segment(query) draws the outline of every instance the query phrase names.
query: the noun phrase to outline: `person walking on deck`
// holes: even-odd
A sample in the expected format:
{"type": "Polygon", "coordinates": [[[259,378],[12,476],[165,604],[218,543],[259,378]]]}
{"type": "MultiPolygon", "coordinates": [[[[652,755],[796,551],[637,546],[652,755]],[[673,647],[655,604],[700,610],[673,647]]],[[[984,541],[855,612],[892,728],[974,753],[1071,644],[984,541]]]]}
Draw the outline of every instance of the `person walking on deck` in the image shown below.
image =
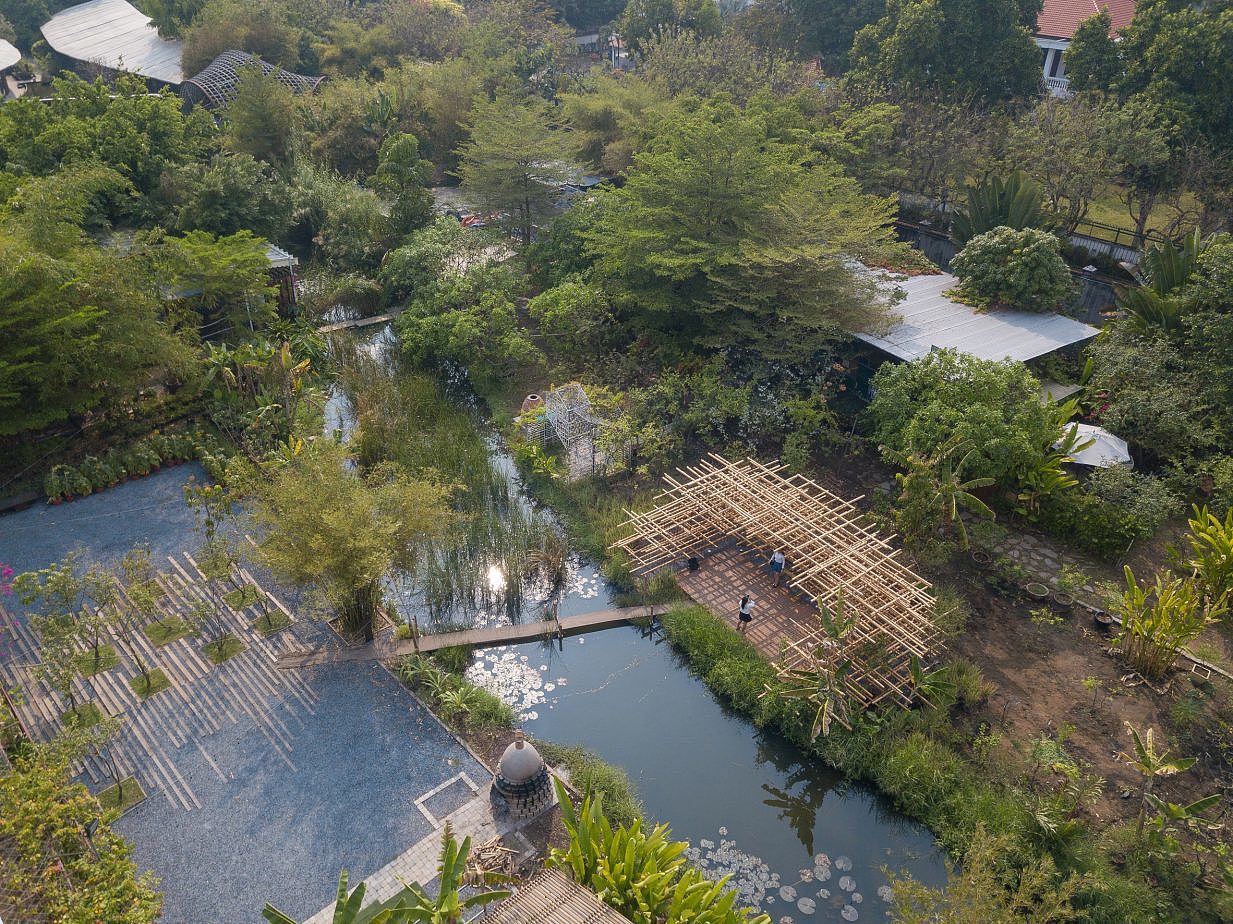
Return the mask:
{"type": "Polygon", "coordinates": [[[782,550],[776,549],[772,554],[770,561],[771,570],[774,577],[773,586],[777,587],[780,585],[786,563],[786,556],[782,550]]]}
{"type": "Polygon", "coordinates": [[[738,628],[741,633],[745,633],[752,620],[752,615],[755,604],[751,596],[747,592],[741,599],[738,614],[738,628]]]}

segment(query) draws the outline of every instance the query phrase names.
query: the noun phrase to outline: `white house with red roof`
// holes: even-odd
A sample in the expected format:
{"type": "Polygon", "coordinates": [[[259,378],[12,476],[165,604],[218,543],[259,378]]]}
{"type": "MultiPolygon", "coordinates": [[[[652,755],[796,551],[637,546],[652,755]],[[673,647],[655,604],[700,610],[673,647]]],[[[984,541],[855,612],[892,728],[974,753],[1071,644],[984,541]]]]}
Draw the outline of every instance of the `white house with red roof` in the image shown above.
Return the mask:
{"type": "Polygon", "coordinates": [[[1063,56],[1081,22],[1107,9],[1111,19],[1110,35],[1116,36],[1129,24],[1135,14],[1135,0],[1045,0],[1043,9],[1038,18],[1035,42],[1043,52],[1043,70],[1046,87],[1054,96],[1066,96],[1069,92],[1069,81],[1066,77],[1063,56]]]}

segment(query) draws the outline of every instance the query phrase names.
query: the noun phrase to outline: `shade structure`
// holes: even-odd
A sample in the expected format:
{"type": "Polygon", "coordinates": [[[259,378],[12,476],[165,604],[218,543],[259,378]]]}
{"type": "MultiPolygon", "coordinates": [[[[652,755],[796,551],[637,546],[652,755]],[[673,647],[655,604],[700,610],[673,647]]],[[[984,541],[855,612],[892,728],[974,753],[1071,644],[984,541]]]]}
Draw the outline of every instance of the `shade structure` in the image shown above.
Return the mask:
{"type": "Polygon", "coordinates": [[[49,46],[58,53],[78,61],[98,65],[111,70],[135,74],[177,86],[183,79],[181,67],[182,42],[162,39],[149,18],[125,0],[90,0],[61,11],[41,26],[41,31],[49,46]]]}
{"type": "Polygon", "coordinates": [[[957,278],[946,273],[892,279],[877,270],[879,285],[888,295],[897,288],[905,297],[890,309],[897,319],[885,332],[855,332],[856,337],[901,360],[910,361],[921,358],[933,350],[950,348],[984,359],[1026,361],[1090,339],[1099,333],[1098,329],[1055,313],[1006,310],[982,311],[951,299],[946,293],[959,285],[957,278]]]}
{"type": "MultiPolygon", "coordinates": [[[[785,475],[783,465],[747,459],[736,463],[715,454],[664,479],[668,486],[651,510],[630,514],[623,528],[626,536],[613,545],[628,554],[634,573],[648,574],[698,556],[729,538],[753,547],[786,549],[794,562],[788,584],[819,607],[856,617],[845,643],[855,652],[853,668],[842,682],[851,701],[863,708],[886,702],[910,707],[915,700],[913,661],[927,665],[943,648],[932,618],[934,602],[931,585],[904,563],[890,536],[877,530],[855,505],[800,475],[785,475]]],[[[829,644],[818,626],[801,625],[781,656],[783,665],[791,669],[809,669],[819,645],[829,644]]]]}
{"type": "Polygon", "coordinates": [[[21,57],[21,52],[14,46],[4,39],[0,39],[0,71],[7,69],[20,61],[21,57]]]}
{"type": "Polygon", "coordinates": [[[1093,467],[1110,467],[1118,465],[1132,465],[1133,461],[1126,441],[1098,426],[1083,424],[1074,424],[1079,444],[1091,440],[1091,444],[1070,456],[1069,461],[1081,465],[1093,467]]]}
{"type": "Polygon", "coordinates": [[[252,54],[238,50],[229,50],[221,53],[205,68],[184,82],[180,92],[183,98],[190,103],[203,105],[209,108],[225,107],[236,95],[239,80],[244,69],[258,67],[267,75],[274,75],[276,79],[297,94],[313,92],[325,77],[296,74],[275,66],[252,54]]]}

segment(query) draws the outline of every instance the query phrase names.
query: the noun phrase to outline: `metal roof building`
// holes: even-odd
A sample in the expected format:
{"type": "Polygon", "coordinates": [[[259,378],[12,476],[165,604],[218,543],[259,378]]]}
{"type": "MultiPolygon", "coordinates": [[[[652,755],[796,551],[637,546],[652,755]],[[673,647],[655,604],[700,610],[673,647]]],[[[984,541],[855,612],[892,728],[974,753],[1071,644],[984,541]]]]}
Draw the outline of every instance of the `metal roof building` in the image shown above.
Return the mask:
{"type": "Polygon", "coordinates": [[[225,106],[235,97],[240,72],[247,67],[260,67],[265,74],[274,74],[278,80],[296,93],[313,92],[325,77],[296,74],[275,66],[250,53],[237,50],[228,50],[217,56],[206,68],[183,83],[181,94],[186,101],[214,108],[225,106]]]}
{"type": "Polygon", "coordinates": [[[4,39],[0,39],[0,72],[16,64],[21,58],[21,52],[14,46],[4,39]]]}
{"type": "Polygon", "coordinates": [[[49,46],[58,53],[72,59],[117,71],[131,73],[177,86],[184,79],[181,68],[182,42],[162,39],[148,17],[124,0],[89,0],[58,13],[41,26],[41,31],[49,46]]]}
{"type": "Polygon", "coordinates": [[[893,285],[907,293],[906,297],[892,309],[899,319],[888,332],[880,334],[855,333],[858,338],[901,360],[914,361],[934,349],[951,348],[984,359],[1025,361],[1095,337],[1099,329],[1057,314],[1004,310],[982,312],[948,298],[942,293],[959,285],[954,275],[940,273],[894,280],[893,285]]]}

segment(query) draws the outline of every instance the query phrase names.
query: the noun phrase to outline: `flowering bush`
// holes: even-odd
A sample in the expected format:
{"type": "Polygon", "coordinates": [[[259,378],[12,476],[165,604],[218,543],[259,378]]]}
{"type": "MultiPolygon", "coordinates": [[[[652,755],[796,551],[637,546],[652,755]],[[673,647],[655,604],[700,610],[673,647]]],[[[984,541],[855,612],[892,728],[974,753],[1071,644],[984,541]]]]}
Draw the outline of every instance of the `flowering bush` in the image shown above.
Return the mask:
{"type": "Polygon", "coordinates": [[[1005,307],[1036,311],[1051,311],[1075,293],[1067,266],[1059,255],[1060,241],[1055,235],[1030,228],[1017,230],[1007,227],[999,227],[972,238],[952,260],[951,269],[962,282],[961,292],[979,302],[995,307],[1005,307]]]}

